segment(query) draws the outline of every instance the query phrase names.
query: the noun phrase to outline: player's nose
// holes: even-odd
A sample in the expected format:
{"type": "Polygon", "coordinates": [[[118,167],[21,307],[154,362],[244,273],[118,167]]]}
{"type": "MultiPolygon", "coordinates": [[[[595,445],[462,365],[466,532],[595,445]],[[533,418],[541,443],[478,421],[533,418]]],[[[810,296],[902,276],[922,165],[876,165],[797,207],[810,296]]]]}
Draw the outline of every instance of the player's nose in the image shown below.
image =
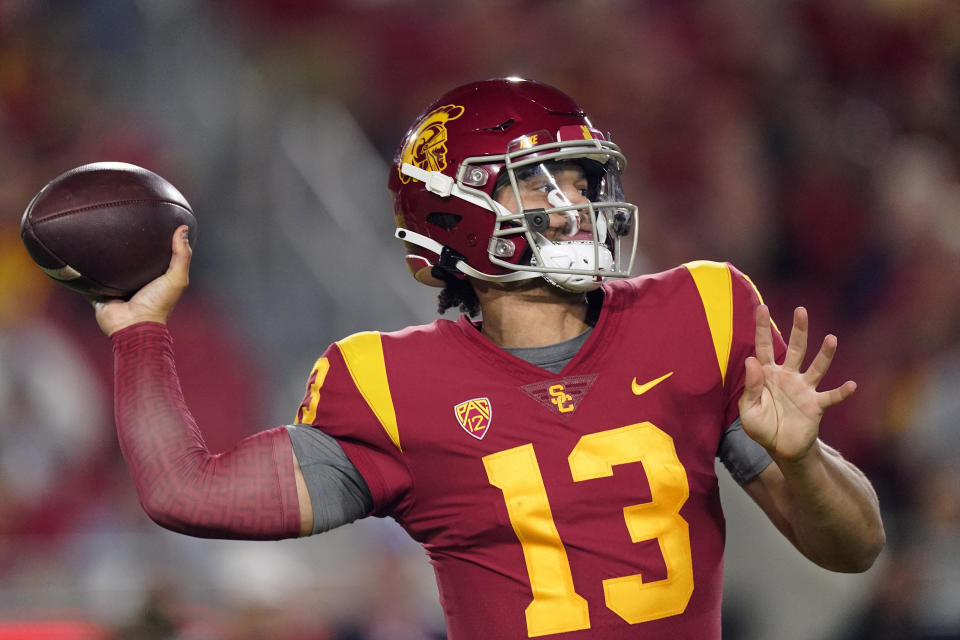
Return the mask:
{"type": "Polygon", "coordinates": [[[573,187],[570,187],[565,190],[566,194],[571,203],[580,205],[588,203],[589,199],[584,194],[581,190],[573,187]]]}

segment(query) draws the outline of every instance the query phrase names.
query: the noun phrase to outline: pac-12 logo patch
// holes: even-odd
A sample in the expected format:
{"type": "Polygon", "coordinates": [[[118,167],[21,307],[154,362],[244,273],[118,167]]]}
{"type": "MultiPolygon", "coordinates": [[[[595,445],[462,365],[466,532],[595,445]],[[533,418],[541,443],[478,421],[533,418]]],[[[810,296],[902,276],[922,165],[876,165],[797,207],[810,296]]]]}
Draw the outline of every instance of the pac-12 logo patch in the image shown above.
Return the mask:
{"type": "MultiPolygon", "coordinates": [[[[445,145],[448,137],[446,126],[447,121],[458,119],[464,112],[464,106],[450,104],[436,108],[425,116],[404,147],[400,164],[407,163],[428,171],[443,171],[447,166],[447,149],[445,145]]],[[[400,179],[405,185],[413,178],[405,175],[400,171],[400,179]]]]}
{"type": "Polygon", "coordinates": [[[475,398],[458,404],[454,408],[455,414],[460,425],[467,433],[479,440],[483,438],[487,431],[490,425],[492,417],[492,409],[491,404],[488,398],[475,398]]]}

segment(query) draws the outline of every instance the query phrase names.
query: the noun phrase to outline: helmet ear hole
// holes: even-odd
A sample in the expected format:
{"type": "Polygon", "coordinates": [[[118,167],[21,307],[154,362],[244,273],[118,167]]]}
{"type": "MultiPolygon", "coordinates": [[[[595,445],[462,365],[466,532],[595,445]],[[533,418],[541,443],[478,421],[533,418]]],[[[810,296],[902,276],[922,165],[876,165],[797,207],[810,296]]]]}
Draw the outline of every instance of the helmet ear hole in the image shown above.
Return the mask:
{"type": "Polygon", "coordinates": [[[456,214],[444,212],[437,212],[436,211],[428,214],[426,221],[446,231],[450,231],[456,228],[462,219],[462,216],[456,214]]]}

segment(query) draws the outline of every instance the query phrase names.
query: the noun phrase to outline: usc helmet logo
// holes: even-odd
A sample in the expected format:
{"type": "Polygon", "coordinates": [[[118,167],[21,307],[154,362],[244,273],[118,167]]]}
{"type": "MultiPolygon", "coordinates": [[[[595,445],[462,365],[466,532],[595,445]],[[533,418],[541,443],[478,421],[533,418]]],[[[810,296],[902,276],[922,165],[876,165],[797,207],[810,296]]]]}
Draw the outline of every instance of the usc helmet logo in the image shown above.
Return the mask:
{"type": "MultiPolygon", "coordinates": [[[[464,106],[450,104],[439,107],[426,115],[403,150],[400,166],[404,163],[408,163],[422,169],[429,171],[443,171],[447,165],[446,159],[447,151],[445,144],[447,140],[446,122],[460,117],[464,111],[464,106]]],[[[413,178],[400,173],[400,181],[405,184],[409,183],[413,178]]]]}

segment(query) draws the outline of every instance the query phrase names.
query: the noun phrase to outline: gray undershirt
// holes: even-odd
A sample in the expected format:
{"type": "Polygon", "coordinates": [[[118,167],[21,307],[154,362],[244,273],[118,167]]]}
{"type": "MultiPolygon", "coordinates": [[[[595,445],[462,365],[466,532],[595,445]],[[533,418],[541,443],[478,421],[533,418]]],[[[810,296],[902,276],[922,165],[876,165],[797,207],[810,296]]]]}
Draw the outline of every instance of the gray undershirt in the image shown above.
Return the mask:
{"type": "Polygon", "coordinates": [[[558,374],[572,359],[584,344],[592,331],[592,327],[575,337],[562,342],[541,347],[523,348],[503,348],[509,353],[529,363],[558,374]]]}
{"type": "MultiPolygon", "coordinates": [[[[292,444],[303,474],[312,504],[314,524],[312,533],[319,533],[349,523],[370,513],[373,508],[373,501],[367,484],[334,438],[310,425],[287,425],[292,444]]],[[[717,454],[735,481],[742,485],[753,479],[773,461],[766,450],[744,433],[739,417],[728,427],[721,440],[717,454]]],[[[554,373],[558,373],[569,363],[586,341],[593,329],[589,329],[582,334],[564,342],[537,348],[507,348],[508,353],[554,373]]]]}

